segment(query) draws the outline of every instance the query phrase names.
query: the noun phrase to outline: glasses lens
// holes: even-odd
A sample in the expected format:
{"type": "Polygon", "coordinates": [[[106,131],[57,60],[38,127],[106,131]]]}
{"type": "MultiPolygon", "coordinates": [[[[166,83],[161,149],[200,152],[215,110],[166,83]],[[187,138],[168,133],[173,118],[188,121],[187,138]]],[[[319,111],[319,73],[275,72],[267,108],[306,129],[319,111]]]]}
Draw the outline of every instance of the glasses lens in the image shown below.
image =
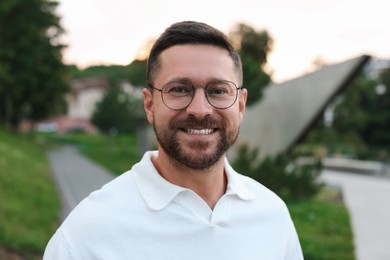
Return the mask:
{"type": "Polygon", "coordinates": [[[237,96],[238,91],[236,86],[234,83],[227,81],[215,81],[217,82],[212,82],[207,85],[207,93],[206,91],[207,98],[210,104],[216,108],[224,109],[229,107],[233,105],[235,103],[237,96]]]}
{"type": "Polygon", "coordinates": [[[182,109],[186,107],[190,104],[191,101],[193,96],[194,90],[191,84],[187,82],[183,81],[174,81],[166,84],[162,89],[162,99],[166,106],[172,109],[177,110],[182,109]]]}

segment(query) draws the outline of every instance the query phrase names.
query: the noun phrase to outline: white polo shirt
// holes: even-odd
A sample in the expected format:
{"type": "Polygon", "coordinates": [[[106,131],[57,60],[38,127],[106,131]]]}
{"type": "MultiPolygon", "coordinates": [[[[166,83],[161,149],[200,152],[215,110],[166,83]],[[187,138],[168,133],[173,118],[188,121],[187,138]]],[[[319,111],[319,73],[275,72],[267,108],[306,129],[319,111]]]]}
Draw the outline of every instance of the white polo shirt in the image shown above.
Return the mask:
{"type": "Polygon", "coordinates": [[[145,153],[141,161],[130,170],[91,194],[78,205],[59,228],[48,244],[43,259],[78,259],[82,260],[93,259],[164,259],[168,260],[181,259],[214,259],[250,260],[259,259],[286,259],[290,260],[303,259],[301,248],[295,229],[285,204],[272,192],[254,180],[236,173],[225,159],[225,170],[227,174],[228,184],[226,193],[217,203],[213,211],[195,192],[172,184],[159,175],[150,158],[157,155],[157,151],[145,153]]]}

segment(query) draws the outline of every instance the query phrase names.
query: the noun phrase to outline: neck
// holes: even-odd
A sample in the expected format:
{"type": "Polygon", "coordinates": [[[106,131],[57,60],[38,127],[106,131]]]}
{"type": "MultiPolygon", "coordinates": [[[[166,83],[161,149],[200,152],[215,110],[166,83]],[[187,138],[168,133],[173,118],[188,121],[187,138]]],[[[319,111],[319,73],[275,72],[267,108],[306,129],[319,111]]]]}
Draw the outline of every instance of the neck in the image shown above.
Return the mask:
{"type": "Polygon", "coordinates": [[[161,176],[173,184],[190,189],[203,199],[207,203],[212,210],[218,201],[226,192],[227,178],[224,169],[224,159],[222,158],[214,165],[207,169],[198,170],[190,169],[184,166],[180,166],[170,158],[163,152],[160,151],[158,157],[152,159],[155,166],[161,176]]]}

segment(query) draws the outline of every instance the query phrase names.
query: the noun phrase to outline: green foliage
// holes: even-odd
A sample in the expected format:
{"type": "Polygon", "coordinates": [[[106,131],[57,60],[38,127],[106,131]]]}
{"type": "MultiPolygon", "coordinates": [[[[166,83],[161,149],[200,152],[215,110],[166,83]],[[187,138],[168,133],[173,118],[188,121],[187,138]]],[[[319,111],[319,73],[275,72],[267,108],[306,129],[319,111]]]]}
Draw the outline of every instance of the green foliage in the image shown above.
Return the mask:
{"type": "Polygon", "coordinates": [[[366,100],[365,106],[369,115],[368,123],[367,124],[362,132],[363,137],[367,144],[374,146],[387,147],[387,152],[390,160],[390,149],[389,151],[390,143],[390,79],[390,68],[387,68],[381,73],[378,84],[381,84],[381,87],[383,87],[383,93],[377,93],[376,85],[370,92],[375,92],[374,97],[368,103],[366,100]]]}
{"type": "Polygon", "coordinates": [[[245,24],[241,23],[237,24],[236,28],[230,33],[230,37],[237,47],[241,55],[247,55],[251,57],[255,60],[262,65],[267,62],[267,54],[271,51],[272,47],[273,41],[271,37],[267,31],[257,31],[253,28],[245,24]]]}
{"type": "Polygon", "coordinates": [[[342,134],[346,134],[350,132],[355,131],[361,132],[367,124],[371,116],[367,108],[371,103],[372,105],[376,97],[375,89],[376,83],[363,75],[362,75],[355,79],[350,85],[342,96],[341,101],[335,108],[334,112],[335,116],[333,124],[333,128],[338,132],[342,134]]]}
{"type": "MultiPolygon", "coordinates": [[[[381,94],[377,93],[378,82],[369,78],[364,74],[356,78],[342,95],[336,98],[334,105],[334,120],[330,126],[325,126],[322,117],[316,124],[309,134],[305,142],[302,146],[321,146],[326,148],[328,155],[342,155],[354,158],[367,159],[383,159],[383,154],[387,154],[389,160],[390,131],[388,131],[390,124],[390,93],[386,90],[390,88],[385,85],[383,85],[387,89],[381,94]]],[[[382,79],[383,84],[385,81],[382,79]]]]}
{"type": "Polygon", "coordinates": [[[320,161],[316,161],[309,163],[300,163],[297,159],[288,157],[287,155],[281,154],[274,157],[268,157],[258,163],[258,150],[256,149],[250,150],[248,146],[244,145],[239,148],[237,157],[233,164],[233,166],[237,171],[254,179],[273,191],[285,200],[297,200],[310,198],[316,194],[322,186],[317,181],[320,171],[322,167],[320,161]]]}
{"type": "Polygon", "coordinates": [[[57,3],[56,1],[42,0],[1,0],[0,6],[0,125],[4,124],[15,129],[23,118],[38,119],[65,111],[64,95],[68,89],[66,75],[67,71],[61,60],[61,52],[64,46],[59,43],[59,37],[62,33],[62,29],[59,24],[59,19],[54,13],[57,3]]]}
{"type": "Polygon", "coordinates": [[[134,60],[128,67],[129,72],[128,75],[129,80],[133,85],[138,86],[145,86],[146,82],[146,71],[147,61],[145,60],[134,60]]]}
{"type": "Polygon", "coordinates": [[[108,133],[114,128],[121,133],[126,133],[135,132],[140,127],[146,124],[145,114],[143,108],[143,100],[132,97],[125,93],[121,87],[115,85],[108,88],[102,100],[97,105],[94,113],[93,113],[91,121],[95,125],[102,131],[108,133]]]}
{"type": "Polygon", "coordinates": [[[271,79],[269,75],[263,70],[263,66],[267,61],[267,55],[271,50],[273,41],[267,31],[256,31],[250,26],[243,24],[238,24],[234,30],[230,34],[230,38],[235,45],[239,52],[242,60],[243,66],[244,80],[243,85],[248,91],[248,96],[247,105],[250,106],[261,99],[264,87],[270,83],[271,79]]]}
{"type": "MultiPolygon", "coordinates": [[[[58,225],[60,209],[60,201],[50,172],[50,168],[44,151],[28,137],[13,134],[0,130],[0,259],[4,249],[17,251],[24,257],[20,259],[28,259],[36,254],[42,253],[48,241],[54,232],[58,225]]],[[[18,259],[20,258],[8,258],[11,259],[18,259]]]]}
{"type": "Polygon", "coordinates": [[[354,254],[353,235],[349,216],[347,208],[341,202],[334,202],[316,198],[313,200],[307,200],[296,202],[290,202],[287,204],[299,236],[305,260],[321,260],[336,259],[351,260],[355,259],[354,254]]]}
{"type": "Polygon", "coordinates": [[[117,82],[118,80],[122,80],[127,78],[128,70],[128,66],[114,65],[101,65],[91,66],[87,68],[80,70],[77,66],[73,65],[69,65],[68,67],[71,73],[72,78],[79,78],[98,77],[102,77],[106,78],[111,82],[117,82]]]}
{"type": "Polygon", "coordinates": [[[68,144],[77,145],[82,153],[97,163],[101,165],[110,171],[118,175],[123,173],[128,170],[137,162],[142,158],[139,149],[139,145],[137,135],[133,134],[120,134],[116,136],[103,135],[103,134],[98,135],[76,134],[69,134],[67,135],[57,135],[46,137],[47,140],[51,143],[68,144]]]}
{"type": "Polygon", "coordinates": [[[270,83],[271,79],[269,75],[263,71],[259,63],[250,56],[242,53],[241,57],[243,68],[244,77],[244,81],[243,86],[248,90],[247,105],[249,106],[255,103],[261,99],[263,95],[263,91],[264,87],[270,83]]]}
{"type": "Polygon", "coordinates": [[[135,86],[145,86],[146,70],[146,60],[135,60],[129,64],[125,66],[117,65],[101,65],[91,66],[84,69],[80,69],[75,65],[68,65],[69,70],[72,78],[100,77],[105,77],[111,82],[115,83],[121,80],[129,80],[130,83],[135,86]]]}
{"type": "Polygon", "coordinates": [[[362,158],[367,153],[368,149],[367,145],[361,137],[358,132],[353,132],[353,131],[345,133],[338,132],[337,129],[330,127],[324,127],[322,128],[314,128],[308,135],[304,143],[297,145],[294,149],[309,156],[315,155],[320,157],[331,156],[338,156],[342,155],[351,158],[362,158]]]}

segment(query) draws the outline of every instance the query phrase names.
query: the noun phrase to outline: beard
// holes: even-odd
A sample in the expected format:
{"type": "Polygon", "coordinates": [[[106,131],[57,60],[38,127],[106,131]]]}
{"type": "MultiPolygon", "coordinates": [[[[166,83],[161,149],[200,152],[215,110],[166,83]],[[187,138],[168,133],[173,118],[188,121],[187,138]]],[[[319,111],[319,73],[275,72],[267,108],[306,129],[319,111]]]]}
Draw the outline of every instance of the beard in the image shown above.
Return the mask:
{"type": "Polygon", "coordinates": [[[177,165],[186,167],[191,169],[198,170],[208,169],[221,159],[222,157],[227,151],[236,141],[239,133],[239,127],[235,126],[228,130],[228,124],[226,120],[219,120],[209,117],[202,119],[198,119],[190,115],[187,119],[174,119],[169,123],[167,127],[161,126],[157,128],[155,123],[153,126],[158,142],[163,150],[177,165]],[[211,142],[209,141],[194,141],[187,143],[187,147],[194,151],[193,153],[186,152],[183,146],[184,145],[177,136],[177,132],[182,131],[187,128],[217,129],[218,139],[211,142]],[[210,146],[215,146],[211,153],[205,153],[205,150],[210,149],[210,146]]]}

